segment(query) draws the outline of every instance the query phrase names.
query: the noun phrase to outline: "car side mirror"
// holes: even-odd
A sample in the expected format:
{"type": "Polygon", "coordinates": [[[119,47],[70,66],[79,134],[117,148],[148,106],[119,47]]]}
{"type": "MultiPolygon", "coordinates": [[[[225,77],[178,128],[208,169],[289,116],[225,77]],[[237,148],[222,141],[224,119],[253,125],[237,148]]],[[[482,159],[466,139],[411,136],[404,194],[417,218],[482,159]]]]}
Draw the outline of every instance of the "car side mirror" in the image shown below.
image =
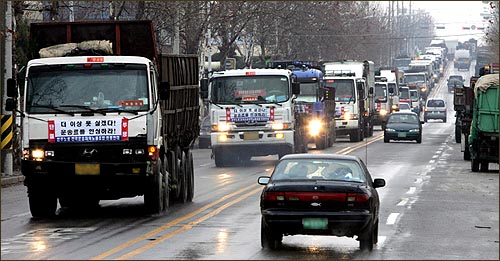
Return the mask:
{"type": "Polygon", "coordinates": [[[373,187],[376,188],[383,187],[387,184],[386,183],[384,179],[376,178],[378,179],[374,179],[373,183],[373,187]]]}
{"type": "Polygon", "coordinates": [[[425,124],[425,121],[420,121],[421,124],[425,124]]]}
{"type": "Polygon", "coordinates": [[[263,185],[267,185],[269,183],[270,179],[270,177],[268,176],[260,176],[258,179],[258,184],[263,185]]]}
{"type": "Polygon", "coordinates": [[[161,81],[163,82],[160,82],[159,91],[159,99],[162,100],[167,100],[169,99],[170,87],[169,82],[165,81],[161,81]]]}

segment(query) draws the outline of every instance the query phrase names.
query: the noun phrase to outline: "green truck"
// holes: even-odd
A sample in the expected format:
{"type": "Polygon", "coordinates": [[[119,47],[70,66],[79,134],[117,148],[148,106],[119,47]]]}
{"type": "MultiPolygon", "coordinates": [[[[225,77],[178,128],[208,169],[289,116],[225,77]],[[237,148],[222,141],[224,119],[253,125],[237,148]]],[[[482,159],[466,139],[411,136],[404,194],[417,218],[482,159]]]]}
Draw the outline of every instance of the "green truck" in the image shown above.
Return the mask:
{"type": "Polygon", "coordinates": [[[480,170],[484,172],[488,170],[489,163],[499,163],[499,109],[498,105],[499,101],[499,74],[486,74],[478,79],[474,87],[473,117],[471,125],[471,131],[469,137],[469,147],[471,159],[471,167],[473,172],[477,172],[480,170]]]}

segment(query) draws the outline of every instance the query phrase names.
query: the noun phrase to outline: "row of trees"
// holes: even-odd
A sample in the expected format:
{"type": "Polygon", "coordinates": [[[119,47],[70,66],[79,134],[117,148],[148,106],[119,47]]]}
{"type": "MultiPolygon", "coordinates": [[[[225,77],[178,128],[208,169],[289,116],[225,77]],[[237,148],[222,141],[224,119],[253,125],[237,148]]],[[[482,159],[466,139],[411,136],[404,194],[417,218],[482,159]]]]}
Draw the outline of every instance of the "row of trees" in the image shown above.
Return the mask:
{"type": "Polygon", "coordinates": [[[410,14],[381,6],[380,2],[371,1],[194,1],[111,1],[14,1],[15,16],[18,27],[18,59],[22,62],[28,23],[40,19],[46,21],[73,21],[114,19],[119,20],[148,19],[153,21],[157,35],[158,46],[165,52],[171,52],[178,47],[180,53],[205,54],[209,47],[215,48],[223,70],[227,57],[240,56],[242,65],[256,67],[264,65],[269,59],[276,60],[284,59],[307,60],[370,59],[381,65],[389,65],[392,57],[406,54],[411,56],[415,47],[424,48],[434,36],[434,26],[430,14],[420,11],[410,14]]]}

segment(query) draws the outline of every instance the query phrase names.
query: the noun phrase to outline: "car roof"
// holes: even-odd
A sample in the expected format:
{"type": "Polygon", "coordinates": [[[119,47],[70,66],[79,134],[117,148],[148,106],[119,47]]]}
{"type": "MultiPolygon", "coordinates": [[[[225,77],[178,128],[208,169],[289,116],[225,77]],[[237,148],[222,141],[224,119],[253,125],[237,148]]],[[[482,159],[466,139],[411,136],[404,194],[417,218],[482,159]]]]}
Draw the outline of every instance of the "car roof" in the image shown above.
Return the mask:
{"type": "Polygon", "coordinates": [[[427,102],[428,101],[431,100],[435,100],[446,101],[442,98],[428,98],[427,102]]]}
{"type": "Polygon", "coordinates": [[[302,153],[300,154],[288,154],[282,157],[280,160],[293,159],[326,159],[339,160],[343,160],[360,161],[359,157],[351,155],[335,154],[312,154],[302,153]]]}

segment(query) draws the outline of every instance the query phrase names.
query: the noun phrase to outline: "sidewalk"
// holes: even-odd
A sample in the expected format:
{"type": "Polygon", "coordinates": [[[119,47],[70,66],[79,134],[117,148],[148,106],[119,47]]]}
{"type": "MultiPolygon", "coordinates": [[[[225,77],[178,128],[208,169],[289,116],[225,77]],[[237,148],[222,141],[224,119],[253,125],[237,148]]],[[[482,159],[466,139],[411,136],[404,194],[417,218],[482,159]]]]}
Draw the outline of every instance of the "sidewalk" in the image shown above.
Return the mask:
{"type": "Polygon", "coordinates": [[[24,177],[21,173],[20,170],[14,170],[12,174],[13,175],[6,175],[8,174],[2,172],[1,177],[1,187],[5,187],[18,184],[22,184],[23,180],[24,182],[24,177]]]}

